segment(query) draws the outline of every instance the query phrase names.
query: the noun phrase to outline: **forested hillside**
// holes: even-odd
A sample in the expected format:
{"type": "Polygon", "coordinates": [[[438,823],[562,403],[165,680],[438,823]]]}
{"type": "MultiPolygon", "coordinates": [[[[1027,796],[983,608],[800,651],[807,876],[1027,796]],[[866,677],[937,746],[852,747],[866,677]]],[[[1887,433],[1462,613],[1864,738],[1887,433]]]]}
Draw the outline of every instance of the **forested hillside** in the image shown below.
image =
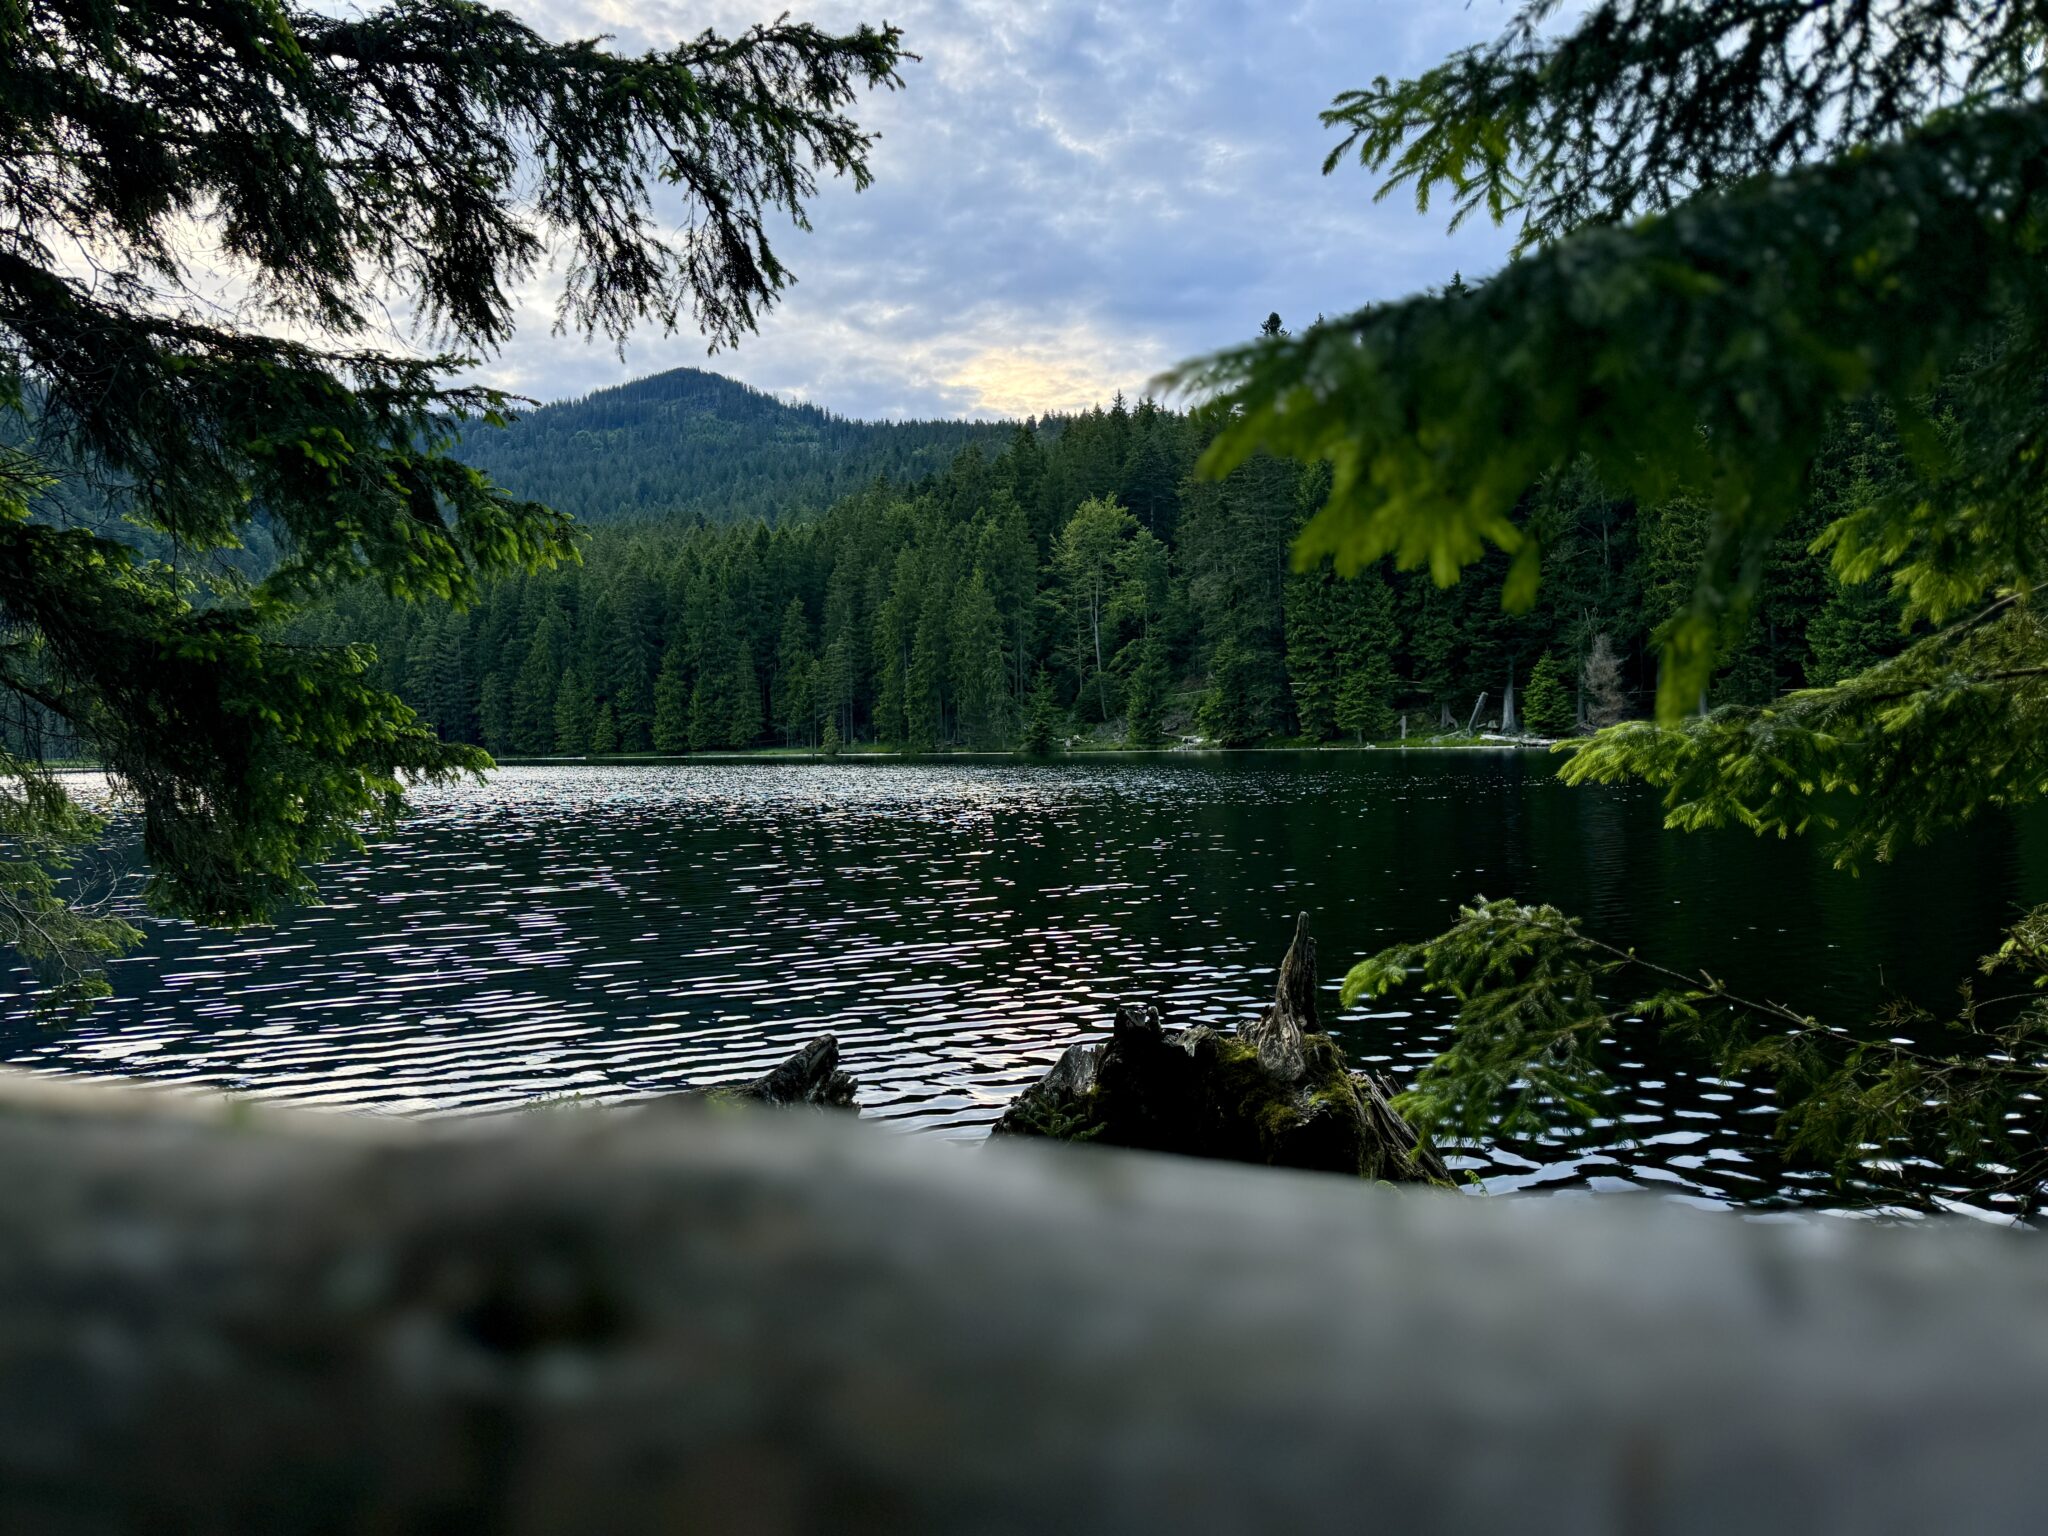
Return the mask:
{"type": "MultiPolygon", "coordinates": [[[[1382,566],[1351,580],[1290,569],[1290,540],[1322,496],[1319,472],[1264,456],[1217,483],[1190,474],[1211,429],[1201,417],[1122,402],[1042,429],[1009,427],[992,453],[970,442],[936,476],[864,487],[812,521],[709,527],[617,517],[589,533],[582,568],[496,581],[471,610],[395,605],[358,590],[306,623],[310,638],[373,641],[381,674],[445,735],[507,754],[695,750],[828,741],[1001,748],[1049,732],[1144,744],[1188,732],[1233,745],[1274,738],[1361,738],[1498,721],[1556,733],[1646,710],[1655,682],[1654,631],[1689,599],[1707,525],[1702,506],[1685,499],[1643,508],[1612,498],[1586,473],[1557,477],[1527,497],[1519,515],[1546,550],[1538,604],[1524,615],[1502,610],[1504,560],[1451,588],[1382,566]]],[[[1787,688],[1833,680],[1898,646],[1897,608],[1882,587],[1841,587],[1806,545],[1882,466],[1889,448],[1873,426],[1844,426],[1806,505],[1781,540],[1758,605],[1714,683],[1715,702],[1762,701],[1787,688]]]]}
{"type": "Polygon", "coordinates": [[[776,520],[822,510],[880,476],[907,483],[941,472],[967,443],[999,444],[1005,428],[966,421],[865,422],[848,420],[812,406],[790,404],[720,375],[682,368],[530,411],[502,430],[477,429],[462,442],[464,456],[515,494],[547,503],[587,524],[664,517],[776,520]]]}

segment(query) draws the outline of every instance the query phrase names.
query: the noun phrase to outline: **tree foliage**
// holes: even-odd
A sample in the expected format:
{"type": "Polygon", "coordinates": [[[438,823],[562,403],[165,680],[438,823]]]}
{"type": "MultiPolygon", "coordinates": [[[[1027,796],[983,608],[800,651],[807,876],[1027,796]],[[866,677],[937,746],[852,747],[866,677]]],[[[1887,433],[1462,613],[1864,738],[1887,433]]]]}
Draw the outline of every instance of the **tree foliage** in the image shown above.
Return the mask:
{"type": "Polygon", "coordinates": [[[1206,459],[1220,473],[1261,447],[1332,466],[1331,492],[1296,547],[1304,563],[1328,555],[1347,573],[1386,555],[1448,584],[1492,546],[1513,557],[1503,596],[1510,610],[1535,600],[1543,546],[1512,514],[1531,486],[1585,458],[1608,486],[1647,504],[1686,490],[1707,499],[1712,517],[1692,599],[1663,632],[1659,718],[1675,722],[1709,679],[1727,614],[1747,611],[1772,541],[1804,498],[1840,406],[1875,401],[1891,411],[1938,496],[1901,492],[1836,525],[1835,562],[1847,575],[1884,565],[1913,596],[1913,613],[1940,620],[1966,609],[2018,569],[2033,570],[2039,468],[2012,429],[2038,417],[2042,316],[2048,316],[2048,109],[2041,104],[2039,15],[2025,5],[1891,7],[1884,22],[1906,74],[1872,97],[1871,62],[1836,54],[1877,23],[1863,0],[1798,7],[1605,0],[1560,43],[1538,30],[1551,5],[1533,5],[1495,48],[1463,55],[1435,74],[1339,102],[1363,158],[1426,194],[1443,186],[1504,216],[1520,211],[1532,252],[1475,290],[1384,305],[1204,360],[1178,375],[1185,387],[1220,394],[1233,413],[1206,459]],[[1736,61],[1769,114],[1740,116],[1691,95],[1636,97],[1644,76],[1720,77],[1710,53],[1731,38],[1761,50],[1736,61]],[[1937,386],[1992,402],[2006,427],[1947,442],[1929,408],[1937,386]],[[1773,28],[1797,28],[1809,59],[1771,59],[1773,28]],[[1877,137],[1839,138],[1860,121],[1884,125],[1877,137]]]}
{"type": "MultiPolygon", "coordinates": [[[[939,474],[872,483],[815,517],[702,525],[694,518],[606,522],[582,535],[576,566],[488,577],[468,612],[450,615],[361,588],[337,595],[297,624],[301,639],[373,644],[373,680],[398,692],[447,741],[475,741],[495,752],[550,753],[559,745],[553,697],[572,667],[589,681],[593,735],[560,745],[574,754],[597,749],[596,721],[611,709],[619,751],[688,749],[688,704],[701,674],[730,701],[740,638],[745,638],[771,730],[754,745],[793,742],[782,701],[805,694],[802,658],[784,650],[793,605],[800,605],[815,667],[809,691],[846,742],[909,743],[913,671],[924,745],[986,749],[1015,746],[1038,667],[1051,673],[1057,710],[1107,740],[1149,743],[1202,728],[1239,741],[1371,739],[1451,715],[1461,727],[1486,691],[1489,722],[1510,669],[1526,684],[1536,657],[1593,677],[1587,707],[1600,724],[1628,717],[1654,688],[1654,629],[1679,607],[1699,545],[1698,503],[1682,497],[1644,509],[1613,495],[1582,465],[1535,488],[1519,515],[1544,538],[1551,569],[1530,612],[1509,616],[1467,584],[1448,589],[1384,563],[1347,581],[1327,568],[1291,573],[1288,550],[1315,492],[1314,473],[1260,459],[1220,484],[1190,478],[1213,422],[1143,402],[1120,418],[1113,407],[1011,427],[999,454],[970,443],[939,474]]],[[[1730,629],[1728,658],[1708,690],[1717,706],[1835,679],[1829,613],[1870,657],[1900,650],[1899,605],[1879,588],[1852,610],[1822,557],[1785,538],[1773,545],[1755,613],[1730,629]]],[[[1873,426],[1847,434],[1833,451],[1843,485],[1888,451],[1889,435],[1873,426]]],[[[1843,498],[1832,480],[1794,520],[1817,530],[1843,498]]],[[[763,423],[759,442],[734,437],[735,460],[752,462],[779,429],[763,423]]],[[[1507,561],[1494,551],[1480,574],[1499,576],[1507,561]]],[[[601,440],[575,451],[602,460],[601,440]]]]}
{"type": "MultiPolygon", "coordinates": [[[[1662,789],[1670,827],[1829,834],[1840,863],[1877,858],[2048,790],[2047,649],[2033,602],[2046,576],[2048,397],[2048,17],[2025,0],[1598,1],[1559,25],[1556,0],[1532,0],[1499,38],[1415,77],[1344,94],[1324,117],[1343,134],[1325,169],[1354,158],[1418,200],[1519,223],[1518,259],[1491,281],[1372,309],[1190,365],[1182,381],[1220,395],[1229,420],[1205,460],[1218,473],[1263,448],[1329,464],[1331,492],[1298,541],[1296,559],[1358,570],[1385,556],[1447,584],[1497,551],[1506,609],[1529,610],[1562,551],[1531,502],[1580,465],[1634,510],[1646,556],[1645,614],[1661,655],[1655,722],[1621,722],[1622,662],[1603,632],[1585,655],[1581,696],[1598,736],[1573,747],[1563,773],[1575,783],[1643,779],[1662,789]],[[1819,585],[1784,558],[1788,544],[1828,559],[1819,585]],[[1708,705],[1717,667],[1732,685],[1708,705]]],[[[1459,1002],[1457,1042],[1419,1077],[1408,1110],[1456,1136],[1592,1113],[1602,1084],[1598,1047],[1622,1025],[1657,1021],[1705,1041],[1725,1067],[1776,1076],[1788,1148],[1853,1180],[1908,1186],[1925,1167],[1975,1167],[2029,1207],[2042,1181],[2040,912],[2021,921],[1986,969],[2026,968],[2032,984],[1995,1014],[1970,997],[1938,1046],[1915,1009],[1837,1028],[1611,950],[1552,909],[1480,902],[1437,939],[1388,951],[1354,970],[1346,995],[1377,994],[1415,977],[1459,1002]],[[1662,990],[1617,1003],[1637,978],[1662,990]]]]}
{"type": "Polygon", "coordinates": [[[1453,998],[1458,1008],[1452,1046],[1422,1070],[1395,1104],[1423,1135],[1447,1141],[1479,1141],[1496,1134],[1535,1136],[1569,1129],[1610,1109],[1611,1084],[1606,1065],[1616,1036],[1645,1025],[1659,1025],[1702,1048],[1724,1076],[1765,1073],[1780,1087],[1779,1134],[1788,1155],[1830,1169],[1842,1186],[1873,1197],[1930,1205],[1945,1175],[2007,1197],[2030,1215],[2048,1178],[2048,1151],[2040,1105],[2048,1071],[2048,907],[2030,912],[1982,964],[1982,975],[2014,983],[1986,999],[1966,984],[1959,1013],[1944,1022],[1901,1002],[1862,1031],[1828,1025],[1777,1003],[1739,996],[1710,974],[1684,975],[1594,938],[1555,908],[1479,898],[1441,936],[1384,951],[1354,966],[1342,986],[1345,1006],[1411,986],[1453,998]]]}
{"type": "MultiPolygon", "coordinates": [[[[110,7],[55,0],[0,6],[0,413],[12,419],[0,497],[0,691],[31,704],[102,765],[139,817],[154,907],[221,923],[257,919],[308,890],[304,864],[394,805],[405,780],[472,772],[487,760],[473,747],[446,743],[370,676],[367,650],[283,640],[279,624],[309,600],[367,581],[393,598],[473,599],[491,575],[574,558],[566,519],[498,488],[452,452],[464,423],[502,423],[509,401],[448,378],[512,331],[515,290],[551,255],[563,276],[558,317],[564,327],[619,339],[635,324],[694,322],[716,345],[737,340],[790,280],[767,233],[775,216],[801,223],[820,174],[866,182],[870,138],[847,113],[859,89],[895,84],[899,34],[867,27],[842,37],[786,20],[636,58],[588,41],[554,44],[505,13],[459,0],[407,0],[347,14],[297,6],[110,7]],[[445,354],[400,357],[362,345],[394,299],[445,354]],[[190,300],[196,264],[230,276],[245,296],[239,325],[190,300]],[[260,531],[270,557],[257,580],[222,556],[260,531]],[[675,236],[657,224],[651,183],[671,185],[686,214],[675,236]],[[119,509],[133,531],[64,525],[85,505],[119,509]]],[[[10,932],[61,971],[87,966],[126,936],[110,921],[26,936],[24,914],[47,909],[59,849],[82,827],[61,790],[8,763],[16,819],[10,932]]],[[[553,711],[579,730],[594,679],[572,664],[547,674],[553,711]]]]}

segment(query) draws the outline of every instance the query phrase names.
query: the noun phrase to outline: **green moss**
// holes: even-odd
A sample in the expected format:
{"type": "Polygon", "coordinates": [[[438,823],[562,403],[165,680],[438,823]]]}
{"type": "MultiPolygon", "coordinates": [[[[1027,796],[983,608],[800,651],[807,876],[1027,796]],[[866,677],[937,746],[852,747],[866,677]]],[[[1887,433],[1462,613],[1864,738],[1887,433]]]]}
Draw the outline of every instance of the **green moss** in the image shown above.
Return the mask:
{"type": "Polygon", "coordinates": [[[1321,1102],[1343,1107],[1352,1090],[1340,1050],[1327,1036],[1309,1035],[1303,1041],[1309,1069],[1299,1084],[1282,1084],[1262,1067],[1256,1050],[1237,1036],[1218,1036],[1214,1042],[1221,1099],[1234,1105],[1238,1116],[1253,1127],[1261,1153],[1271,1160],[1280,1139],[1312,1115],[1321,1102]]]}
{"type": "Polygon", "coordinates": [[[1013,1107],[1013,1126],[1020,1134],[1035,1135],[1059,1141],[1080,1142],[1094,1139],[1103,1133],[1107,1123],[1097,1116],[1096,1094],[1092,1093],[1084,1096],[1069,1096],[1053,1102],[1039,1095],[1031,1095],[1019,1100],[1013,1107]]]}

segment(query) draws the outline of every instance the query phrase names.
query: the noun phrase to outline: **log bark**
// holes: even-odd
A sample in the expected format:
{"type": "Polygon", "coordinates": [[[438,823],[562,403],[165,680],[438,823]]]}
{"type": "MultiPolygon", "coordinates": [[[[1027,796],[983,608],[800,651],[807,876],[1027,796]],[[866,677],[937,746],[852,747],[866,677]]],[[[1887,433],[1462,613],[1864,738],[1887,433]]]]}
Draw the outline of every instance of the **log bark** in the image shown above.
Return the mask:
{"type": "Polygon", "coordinates": [[[2048,1257],[2037,1237],[1952,1224],[1751,1223],[1651,1200],[1410,1199],[1333,1180],[1167,1158],[1084,1156],[1009,1142],[975,1156],[833,1115],[519,1116],[440,1129],[0,1076],[0,1531],[70,1536],[146,1531],[292,1536],[339,1532],[646,1533],[1216,1533],[1349,1530],[1711,1533],[2036,1532],[2041,1524],[2040,1446],[2048,1437],[2048,1257]]]}

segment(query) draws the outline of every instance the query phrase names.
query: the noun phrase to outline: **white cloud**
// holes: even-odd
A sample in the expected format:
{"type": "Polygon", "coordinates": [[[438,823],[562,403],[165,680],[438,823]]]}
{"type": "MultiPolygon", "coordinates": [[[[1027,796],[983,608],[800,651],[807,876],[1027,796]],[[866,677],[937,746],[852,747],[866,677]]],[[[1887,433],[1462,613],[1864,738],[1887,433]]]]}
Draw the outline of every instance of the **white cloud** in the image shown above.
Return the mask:
{"type": "Polygon", "coordinates": [[[677,365],[711,366],[767,390],[857,416],[1004,415],[1073,407],[1140,389],[1166,365],[1249,335],[1272,309],[1294,324],[1496,267],[1508,244],[1503,232],[1473,226],[1454,237],[1399,197],[1375,205],[1372,182],[1358,169],[1319,174],[1331,140],[1316,116],[1337,92],[1378,75],[1410,73],[1498,30],[1506,12],[1490,0],[1306,0],[1288,7],[1234,0],[1111,5],[1078,0],[715,0],[707,5],[631,0],[502,0],[552,37],[611,33],[624,50],[664,46],[712,26],[726,32],[783,11],[832,27],[895,19],[922,61],[905,67],[906,89],[864,99],[857,115],[881,133],[870,192],[831,184],[813,206],[814,233],[786,232],[777,249],[800,279],[756,336],[708,361],[701,336],[636,333],[621,360],[606,342],[553,335],[553,285],[541,278],[522,297],[520,332],[480,374],[524,394],[556,399],[677,365]]]}

